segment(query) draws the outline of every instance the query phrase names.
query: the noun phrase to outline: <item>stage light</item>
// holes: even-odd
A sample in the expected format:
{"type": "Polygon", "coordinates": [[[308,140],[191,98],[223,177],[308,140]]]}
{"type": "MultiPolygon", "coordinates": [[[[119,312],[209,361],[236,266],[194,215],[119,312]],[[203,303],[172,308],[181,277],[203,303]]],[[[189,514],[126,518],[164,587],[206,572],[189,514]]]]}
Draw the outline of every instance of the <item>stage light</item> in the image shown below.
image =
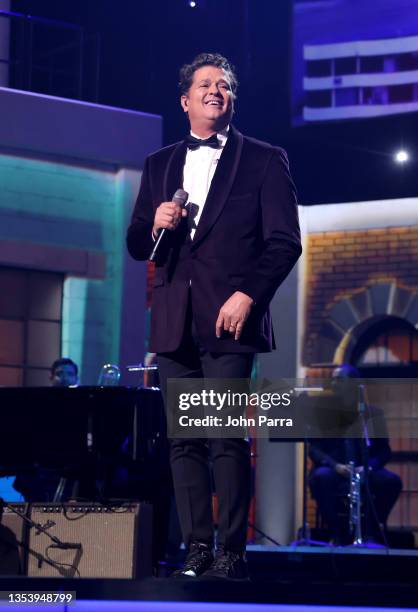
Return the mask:
{"type": "Polygon", "coordinates": [[[197,6],[197,2],[194,0],[189,0],[188,5],[189,3],[189,7],[194,8],[197,6]]]}
{"type": "Polygon", "coordinates": [[[409,155],[407,151],[403,150],[399,150],[395,153],[394,158],[395,162],[397,162],[399,164],[403,164],[409,161],[409,155]]]}

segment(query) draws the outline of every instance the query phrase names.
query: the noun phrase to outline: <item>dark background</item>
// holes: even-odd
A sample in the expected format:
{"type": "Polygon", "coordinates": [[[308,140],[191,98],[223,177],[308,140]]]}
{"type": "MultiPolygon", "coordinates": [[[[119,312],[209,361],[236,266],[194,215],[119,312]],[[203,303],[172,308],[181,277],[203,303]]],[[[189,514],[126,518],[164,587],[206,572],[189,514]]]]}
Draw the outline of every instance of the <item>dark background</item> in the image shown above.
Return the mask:
{"type": "MultiPolygon", "coordinates": [[[[227,56],[236,67],[240,83],[235,125],[248,135],[283,146],[287,149],[301,204],[328,203],[416,196],[418,191],[417,135],[418,131],[418,113],[366,120],[338,122],[292,128],[290,122],[290,107],[292,12],[292,0],[197,0],[198,6],[192,10],[186,0],[109,0],[12,0],[12,10],[39,16],[68,21],[83,26],[87,34],[99,32],[101,40],[101,52],[98,102],[162,115],[164,119],[164,144],[181,139],[187,130],[187,124],[178,102],[178,68],[201,51],[217,51],[227,56]],[[401,146],[407,148],[413,158],[402,167],[393,162],[392,155],[401,146]]],[[[86,61],[85,72],[88,80],[90,63],[86,61]]],[[[42,46],[46,42],[37,40],[34,45],[42,46]]]]}

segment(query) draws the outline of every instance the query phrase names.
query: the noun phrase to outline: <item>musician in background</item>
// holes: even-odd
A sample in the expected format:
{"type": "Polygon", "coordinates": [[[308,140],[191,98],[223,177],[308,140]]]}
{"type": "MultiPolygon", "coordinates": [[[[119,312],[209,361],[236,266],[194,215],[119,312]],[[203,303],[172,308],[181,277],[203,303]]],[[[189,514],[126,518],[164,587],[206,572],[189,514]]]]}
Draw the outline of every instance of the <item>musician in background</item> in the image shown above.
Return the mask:
{"type": "Polygon", "coordinates": [[[59,358],[51,365],[50,376],[51,385],[55,387],[73,387],[78,386],[79,381],[78,374],[78,366],[74,361],[68,358],[59,358]]]}
{"type": "MultiPolygon", "coordinates": [[[[339,520],[340,500],[348,496],[350,488],[350,462],[354,463],[356,472],[364,473],[362,440],[351,438],[312,439],[309,450],[309,456],[313,463],[313,468],[310,475],[309,484],[312,496],[316,500],[321,516],[329,528],[330,534],[335,543],[348,543],[348,522],[339,520]]],[[[370,445],[368,447],[369,484],[373,507],[370,508],[368,531],[365,535],[378,542],[383,542],[383,531],[390,513],[398,498],[402,488],[402,482],[399,476],[385,468],[391,457],[391,450],[388,438],[370,438],[370,445]]],[[[349,365],[343,365],[333,371],[333,379],[339,384],[344,384],[344,379],[360,376],[357,369],[349,365]]],[[[368,411],[377,411],[377,408],[368,406],[368,411]]],[[[362,499],[366,493],[362,487],[362,499]]]]}
{"type": "MultiPolygon", "coordinates": [[[[24,496],[26,502],[53,502],[62,476],[54,470],[50,470],[34,466],[30,470],[17,476],[13,484],[13,488],[24,496]]],[[[78,366],[73,360],[63,357],[54,361],[50,369],[50,376],[51,386],[56,387],[74,387],[78,386],[78,366]]],[[[66,479],[64,488],[61,495],[61,501],[67,501],[71,495],[74,482],[66,479]]]]}

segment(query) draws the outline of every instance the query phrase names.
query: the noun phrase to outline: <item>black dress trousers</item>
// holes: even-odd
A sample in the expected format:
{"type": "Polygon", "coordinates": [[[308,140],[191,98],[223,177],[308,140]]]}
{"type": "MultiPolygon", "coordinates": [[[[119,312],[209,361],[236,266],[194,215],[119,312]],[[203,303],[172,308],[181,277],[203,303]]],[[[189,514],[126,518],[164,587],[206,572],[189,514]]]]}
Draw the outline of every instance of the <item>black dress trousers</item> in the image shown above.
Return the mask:
{"type": "MultiPolygon", "coordinates": [[[[177,507],[184,542],[188,547],[191,541],[202,542],[212,546],[214,542],[214,534],[212,510],[212,482],[210,470],[210,461],[213,467],[213,478],[219,506],[219,515],[217,543],[234,552],[245,551],[247,527],[251,492],[251,472],[249,443],[246,439],[234,438],[220,439],[171,439],[170,457],[177,507]]],[[[157,354],[157,359],[162,390],[165,401],[167,378],[250,378],[254,357],[254,353],[216,353],[207,351],[200,346],[193,323],[190,298],[182,344],[175,352],[157,354]]]]}

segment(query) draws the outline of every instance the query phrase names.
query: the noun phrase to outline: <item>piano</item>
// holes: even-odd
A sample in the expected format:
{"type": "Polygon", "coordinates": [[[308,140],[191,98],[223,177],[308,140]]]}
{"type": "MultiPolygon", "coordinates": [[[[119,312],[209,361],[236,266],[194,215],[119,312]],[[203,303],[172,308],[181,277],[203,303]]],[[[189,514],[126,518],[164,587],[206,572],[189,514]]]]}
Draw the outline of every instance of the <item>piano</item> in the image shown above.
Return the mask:
{"type": "MultiPolygon", "coordinates": [[[[168,471],[168,455],[164,407],[160,391],[152,388],[122,387],[99,387],[82,386],[74,388],[60,387],[13,388],[6,387],[0,388],[0,471],[1,475],[25,473],[35,467],[56,471],[60,474],[85,474],[86,470],[95,478],[104,478],[110,465],[113,470],[128,464],[148,481],[152,481],[155,474],[168,471]]],[[[96,498],[97,494],[92,492],[91,496],[96,498]]]]}

